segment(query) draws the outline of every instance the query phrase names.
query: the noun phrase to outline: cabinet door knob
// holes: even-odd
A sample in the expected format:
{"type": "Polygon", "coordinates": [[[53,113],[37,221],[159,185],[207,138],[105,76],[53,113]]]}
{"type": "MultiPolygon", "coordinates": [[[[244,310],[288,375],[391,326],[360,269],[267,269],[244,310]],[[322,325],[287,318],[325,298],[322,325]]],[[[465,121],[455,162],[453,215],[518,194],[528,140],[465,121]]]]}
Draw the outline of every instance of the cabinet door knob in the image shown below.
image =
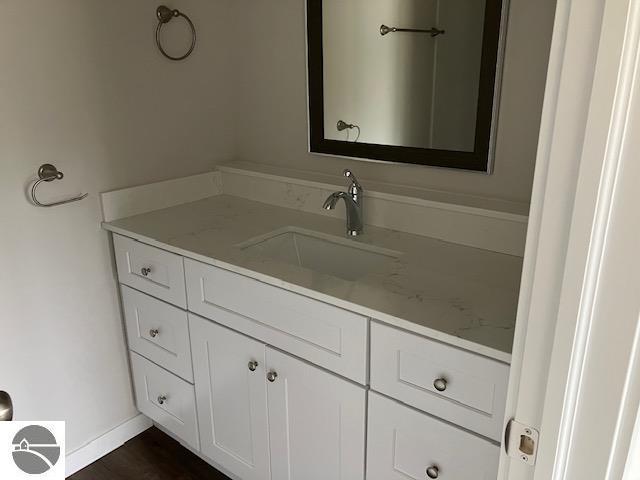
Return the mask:
{"type": "Polygon", "coordinates": [[[433,465],[426,469],[427,476],[432,479],[437,479],[439,475],[439,469],[437,466],[433,465]]]}
{"type": "Polygon", "coordinates": [[[248,369],[253,372],[256,370],[259,364],[257,361],[256,361],[253,360],[248,363],[248,369]]]}
{"type": "Polygon", "coordinates": [[[278,375],[277,372],[273,371],[271,371],[267,373],[267,377],[268,381],[274,383],[278,375]]]}
{"type": "Polygon", "coordinates": [[[152,329],[149,331],[149,335],[153,338],[157,337],[159,335],[159,331],[156,327],[156,329],[152,329]]]}
{"type": "Polygon", "coordinates": [[[158,404],[162,405],[166,402],[167,398],[167,396],[165,395],[159,395],[157,399],[158,404]]]}
{"type": "Polygon", "coordinates": [[[151,267],[145,267],[141,268],[141,274],[146,277],[152,272],[151,267]]]}
{"type": "MultiPolygon", "coordinates": [[[[442,378],[437,378],[439,379],[434,380],[433,385],[436,390],[440,392],[441,392],[445,391],[447,387],[447,383],[446,379],[442,378]]],[[[434,478],[436,477],[431,477],[434,478]]]]}

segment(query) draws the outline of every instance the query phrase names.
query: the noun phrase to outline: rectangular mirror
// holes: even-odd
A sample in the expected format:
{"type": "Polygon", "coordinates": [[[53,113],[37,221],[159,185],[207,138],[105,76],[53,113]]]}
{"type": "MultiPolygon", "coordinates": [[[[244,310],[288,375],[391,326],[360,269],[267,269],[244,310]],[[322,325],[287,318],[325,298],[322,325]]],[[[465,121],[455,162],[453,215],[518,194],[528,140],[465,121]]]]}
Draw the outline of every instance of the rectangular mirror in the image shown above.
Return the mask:
{"type": "Polygon", "coordinates": [[[385,161],[418,164],[490,172],[494,147],[503,23],[503,0],[307,0],[308,69],[309,91],[310,152],[385,161]]]}

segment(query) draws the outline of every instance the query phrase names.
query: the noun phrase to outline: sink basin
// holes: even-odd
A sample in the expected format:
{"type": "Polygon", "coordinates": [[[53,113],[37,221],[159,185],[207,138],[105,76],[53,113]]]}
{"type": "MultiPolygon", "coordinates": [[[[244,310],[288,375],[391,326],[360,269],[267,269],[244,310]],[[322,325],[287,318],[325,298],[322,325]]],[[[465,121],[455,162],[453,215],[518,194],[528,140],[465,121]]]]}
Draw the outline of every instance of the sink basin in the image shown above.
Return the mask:
{"type": "Polygon", "coordinates": [[[236,246],[246,251],[256,252],[273,259],[286,263],[302,267],[348,280],[353,281],[382,268],[387,264],[400,256],[401,252],[358,243],[351,239],[337,237],[294,227],[286,227],[246,241],[236,246]]]}

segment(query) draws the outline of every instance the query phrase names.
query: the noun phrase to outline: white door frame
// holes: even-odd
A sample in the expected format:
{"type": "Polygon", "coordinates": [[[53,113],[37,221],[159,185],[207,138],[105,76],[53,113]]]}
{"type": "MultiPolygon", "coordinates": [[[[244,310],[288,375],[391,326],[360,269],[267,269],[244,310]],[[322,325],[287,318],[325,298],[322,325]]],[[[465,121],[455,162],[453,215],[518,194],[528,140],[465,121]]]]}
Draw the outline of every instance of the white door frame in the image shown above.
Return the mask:
{"type": "MultiPolygon", "coordinates": [[[[627,203],[626,210],[616,199],[620,168],[638,162],[623,148],[631,115],[639,106],[630,107],[637,74],[638,43],[640,36],[640,0],[559,0],[554,28],[522,281],[506,416],[541,429],[537,466],[531,467],[502,453],[499,480],[605,478],[591,475],[596,471],[609,472],[610,479],[619,478],[627,457],[640,394],[640,386],[633,383],[629,370],[637,366],[637,313],[616,324],[616,355],[603,355],[610,346],[594,327],[606,320],[595,307],[605,295],[613,296],[601,276],[604,266],[613,261],[613,246],[605,243],[616,227],[611,220],[614,215],[637,213],[627,203]],[[598,445],[607,449],[584,463],[591,469],[577,477],[580,449],[587,446],[585,438],[598,438],[598,445]],[[616,372],[620,388],[605,392],[610,397],[592,400],[602,370],[616,372]],[[616,429],[603,430],[600,423],[584,415],[590,409],[612,405],[616,429]]],[[[636,205],[640,205],[640,194],[636,194],[636,205]]]]}
{"type": "Polygon", "coordinates": [[[640,478],[640,408],[636,413],[636,422],[626,462],[623,480],[632,480],[640,478]]]}

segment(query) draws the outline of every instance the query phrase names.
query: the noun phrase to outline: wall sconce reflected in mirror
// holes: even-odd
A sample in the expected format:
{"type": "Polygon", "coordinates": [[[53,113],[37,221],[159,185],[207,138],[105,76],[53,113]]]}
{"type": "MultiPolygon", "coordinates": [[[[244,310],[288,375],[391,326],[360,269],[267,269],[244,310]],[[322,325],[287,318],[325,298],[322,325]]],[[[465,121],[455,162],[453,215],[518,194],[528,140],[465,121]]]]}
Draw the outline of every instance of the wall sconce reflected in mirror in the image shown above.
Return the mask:
{"type": "Polygon", "coordinates": [[[346,140],[350,142],[349,135],[349,131],[353,129],[357,129],[357,134],[355,139],[353,141],[354,143],[358,141],[360,134],[361,131],[359,126],[354,124],[350,124],[340,119],[337,123],[336,127],[338,131],[342,131],[347,130],[347,136],[346,140]]]}

